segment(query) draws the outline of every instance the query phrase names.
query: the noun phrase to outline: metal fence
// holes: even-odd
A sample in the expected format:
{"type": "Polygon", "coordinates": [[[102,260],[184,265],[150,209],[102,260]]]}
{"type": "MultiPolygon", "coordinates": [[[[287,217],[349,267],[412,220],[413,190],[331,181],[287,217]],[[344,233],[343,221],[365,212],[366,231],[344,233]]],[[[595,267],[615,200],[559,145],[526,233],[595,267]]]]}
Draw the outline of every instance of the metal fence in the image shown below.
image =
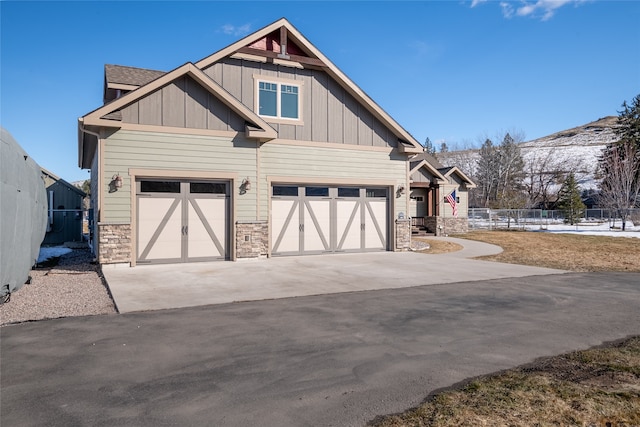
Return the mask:
{"type": "MultiPolygon", "coordinates": [[[[498,229],[507,228],[522,229],[534,227],[544,229],[550,225],[564,224],[565,216],[560,210],[549,210],[535,209],[531,210],[521,209],[503,209],[469,208],[468,213],[468,219],[469,229],[498,229]]],[[[583,214],[580,223],[593,225],[606,224],[610,227],[616,227],[621,226],[621,220],[616,211],[605,209],[586,209],[583,214]]],[[[640,225],[640,209],[632,209],[630,215],[626,220],[632,222],[636,225],[640,225]]]]}

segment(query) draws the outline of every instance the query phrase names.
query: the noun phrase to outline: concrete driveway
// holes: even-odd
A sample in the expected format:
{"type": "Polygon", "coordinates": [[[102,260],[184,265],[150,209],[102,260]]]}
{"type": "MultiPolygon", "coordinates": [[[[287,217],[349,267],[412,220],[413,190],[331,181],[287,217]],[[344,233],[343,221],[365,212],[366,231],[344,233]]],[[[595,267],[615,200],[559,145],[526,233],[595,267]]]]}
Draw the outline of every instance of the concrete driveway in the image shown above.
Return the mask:
{"type": "Polygon", "coordinates": [[[6,426],[362,426],[377,415],[398,412],[418,404],[432,392],[468,378],[519,365],[536,358],[584,348],[640,332],[640,274],[589,274],[571,273],[369,291],[92,317],[60,319],[0,327],[1,423],[6,426]]]}
{"type": "Polygon", "coordinates": [[[465,248],[461,251],[439,255],[427,255],[418,253],[382,252],[354,254],[340,254],[288,257],[220,262],[138,266],[134,268],[106,266],[102,270],[120,313],[255,300],[259,300],[371,290],[393,289],[423,285],[453,283],[462,281],[496,279],[562,273],[560,270],[473,260],[467,258],[498,253],[502,251],[500,247],[484,243],[452,238],[440,238],[460,244],[465,248]]]}

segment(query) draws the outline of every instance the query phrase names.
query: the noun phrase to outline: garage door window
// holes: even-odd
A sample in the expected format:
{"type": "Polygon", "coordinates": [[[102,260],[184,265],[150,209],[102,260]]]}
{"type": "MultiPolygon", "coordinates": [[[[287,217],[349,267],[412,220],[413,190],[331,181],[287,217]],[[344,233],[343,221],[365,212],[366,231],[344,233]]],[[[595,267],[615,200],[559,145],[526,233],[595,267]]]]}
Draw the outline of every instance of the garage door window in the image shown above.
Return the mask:
{"type": "Polygon", "coordinates": [[[327,187],[305,187],[305,195],[309,197],[328,197],[329,195],[329,188],[327,187]]]}
{"type": "Polygon", "coordinates": [[[374,198],[378,198],[379,197],[384,198],[388,195],[386,189],[382,188],[367,188],[366,191],[366,197],[374,198]]]}
{"type": "Polygon", "coordinates": [[[190,182],[190,193],[194,194],[226,194],[226,185],[222,183],[202,182],[190,182]]]}
{"type": "Polygon", "coordinates": [[[338,188],[338,197],[359,197],[360,195],[360,190],[359,188],[341,187],[343,188],[338,188]]]}
{"type": "Polygon", "coordinates": [[[298,187],[296,186],[273,186],[273,196],[298,196],[298,187]]]}
{"type": "Polygon", "coordinates": [[[180,193],[180,181],[150,181],[146,180],[140,182],[141,192],[146,193],[180,193]]]}

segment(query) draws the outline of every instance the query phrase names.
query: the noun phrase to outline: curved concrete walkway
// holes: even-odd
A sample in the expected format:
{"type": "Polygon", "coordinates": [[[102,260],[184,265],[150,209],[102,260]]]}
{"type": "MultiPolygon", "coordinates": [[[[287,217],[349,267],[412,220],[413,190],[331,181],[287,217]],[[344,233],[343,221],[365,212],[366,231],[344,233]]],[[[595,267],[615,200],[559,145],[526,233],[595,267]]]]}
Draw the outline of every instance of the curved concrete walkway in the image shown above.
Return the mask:
{"type": "Polygon", "coordinates": [[[473,258],[483,256],[495,255],[503,252],[503,249],[499,246],[482,242],[464,239],[448,237],[429,237],[429,239],[447,241],[458,244],[464,248],[459,251],[442,254],[440,255],[444,255],[461,258],[473,258]]]}
{"type": "Polygon", "coordinates": [[[103,266],[103,273],[119,312],[130,312],[281,298],[387,289],[393,289],[439,284],[565,273],[559,270],[475,260],[467,258],[498,253],[503,250],[497,246],[468,240],[448,238],[438,238],[463,245],[463,250],[446,254],[430,255],[413,252],[382,252],[283,257],[223,262],[138,266],[134,268],[103,266]]]}

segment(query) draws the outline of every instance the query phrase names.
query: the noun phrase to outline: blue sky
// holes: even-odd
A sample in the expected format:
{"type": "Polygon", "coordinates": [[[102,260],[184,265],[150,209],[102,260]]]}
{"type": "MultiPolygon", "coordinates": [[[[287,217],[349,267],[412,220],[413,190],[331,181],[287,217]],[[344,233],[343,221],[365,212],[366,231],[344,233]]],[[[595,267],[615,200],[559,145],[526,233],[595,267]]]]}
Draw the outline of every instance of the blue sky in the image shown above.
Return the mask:
{"type": "Polygon", "coordinates": [[[519,1],[463,0],[457,1],[229,2],[55,2],[0,2],[0,122],[39,164],[70,182],[88,178],[88,172],[77,168],[77,118],[101,105],[105,63],[169,71],[187,62],[195,62],[284,16],[306,37],[421,143],[428,137],[436,144],[444,141],[450,146],[474,144],[483,137],[511,130],[522,132],[530,140],[611,115],[616,115],[622,103],[640,93],[640,1],[519,1]]]}

